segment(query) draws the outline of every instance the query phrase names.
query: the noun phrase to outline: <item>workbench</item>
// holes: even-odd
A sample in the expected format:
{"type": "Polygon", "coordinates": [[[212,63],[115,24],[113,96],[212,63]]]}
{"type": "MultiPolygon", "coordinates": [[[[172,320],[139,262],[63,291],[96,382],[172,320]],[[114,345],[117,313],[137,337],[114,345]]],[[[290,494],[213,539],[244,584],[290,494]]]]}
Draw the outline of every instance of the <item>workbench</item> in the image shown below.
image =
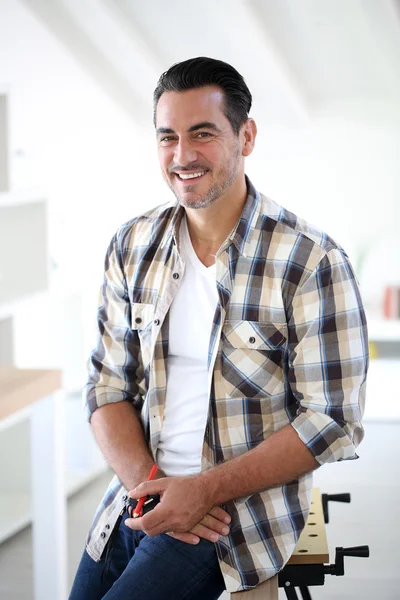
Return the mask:
{"type": "Polygon", "coordinates": [[[350,494],[331,495],[321,494],[319,488],[313,488],[309,516],[291,557],[280,573],[251,590],[233,593],[230,596],[232,600],[278,600],[278,587],[284,588],[287,600],[298,600],[297,589],[299,590],[303,600],[312,600],[309,587],[325,585],[325,574],[344,576],[344,556],[369,557],[369,551],[368,546],[363,546],[352,548],[336,548],[335,564],[329,565],[329,553],[325,525],[329,520],[328,501],[350,502],[350,494]]]}

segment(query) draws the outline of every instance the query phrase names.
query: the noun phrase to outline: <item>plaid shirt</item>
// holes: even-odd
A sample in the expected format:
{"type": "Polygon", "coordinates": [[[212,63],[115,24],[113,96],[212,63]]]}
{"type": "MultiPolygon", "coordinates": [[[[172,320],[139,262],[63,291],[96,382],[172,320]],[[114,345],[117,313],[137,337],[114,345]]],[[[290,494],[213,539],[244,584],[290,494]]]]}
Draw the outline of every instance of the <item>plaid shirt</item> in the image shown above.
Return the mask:
{"type": "MultiPolygon", "coordinates": [[[[358,458],[355,449],[364,436],[360,421],[363,414],[368,353],[366,322],[354,273],[345,253],[333,240],[258,192],[247,178],[248,196],[238,225],[221,247],[216,258],[216,282],[219,299],[213,322],[209,346],[209,410],[202,452],[202,471],[245,453],[286,425],[291,425],[319,463],[358,458]]],[[[179,251],[178,230],[184,210],[174,200],[124,224],[113,237],[106,255],[105,276],[98,315],[99,338],[89,362],[89,379],[84,394],[88,419],[98,407],[123,400],[131,402],[140,414],[149,449],[155,458],[162,427],[166,392],[169,324],[168,312],[184,275],[185,264],[179,251]]],[[[232,517],[230,534],[215,545],[227,590],[233,592],[251,588],[277,573],[290,558],[308,515],[313,475],[309,474],[284,485],[229,502],[224,507],[232,517]]],[[[109,486],[97,511],[87,539],[87,551],[94,560],[99,561],[122,506],[126,491],[115,475],[109,486]]]]}

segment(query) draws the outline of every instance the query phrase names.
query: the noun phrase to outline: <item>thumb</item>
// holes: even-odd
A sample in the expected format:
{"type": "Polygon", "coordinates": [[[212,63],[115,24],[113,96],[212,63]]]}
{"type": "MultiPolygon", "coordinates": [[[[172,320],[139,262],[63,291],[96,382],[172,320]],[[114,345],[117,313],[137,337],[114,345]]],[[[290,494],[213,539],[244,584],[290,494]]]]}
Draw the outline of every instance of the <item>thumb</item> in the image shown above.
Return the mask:
{"type": "Polygon", "coordinates": [[[137,499],[150,495],[159,494],[165,490],[165,484],[166,478],[162,478],[155,480],[141,483],[135,488],[128,493],[129,497],[137,499]]]}

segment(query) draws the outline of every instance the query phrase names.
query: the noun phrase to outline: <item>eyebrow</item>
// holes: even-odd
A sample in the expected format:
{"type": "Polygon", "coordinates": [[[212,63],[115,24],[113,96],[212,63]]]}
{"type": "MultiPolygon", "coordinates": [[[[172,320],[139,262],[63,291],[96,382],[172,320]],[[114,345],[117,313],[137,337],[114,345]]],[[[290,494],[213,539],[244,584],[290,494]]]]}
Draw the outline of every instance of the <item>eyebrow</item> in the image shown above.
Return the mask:
{"type": "MultiPolygon", "coordinates": [[[[186,131],[191,132],[192,132],[196,131],[200,129],[210,129],[216,132],[220,132],[221,131],[214,123],[206,121],[199,123],[192,126],[186,131]]],[[[157,129],[157,135],[168,134],[173,134],[177,133],[173,130],[174,129],[161,127],[157,129]]]]}

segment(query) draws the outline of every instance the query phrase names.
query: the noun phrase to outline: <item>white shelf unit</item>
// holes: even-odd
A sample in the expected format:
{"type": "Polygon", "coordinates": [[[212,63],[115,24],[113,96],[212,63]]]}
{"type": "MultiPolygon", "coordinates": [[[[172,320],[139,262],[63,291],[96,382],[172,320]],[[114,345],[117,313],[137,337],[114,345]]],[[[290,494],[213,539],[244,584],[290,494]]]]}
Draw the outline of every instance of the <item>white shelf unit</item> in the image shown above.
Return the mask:
{"type": "MultiPolygon", "coordinates": [[[[30,501],[31,495],[31,480],[30,437],[29,408],[13,415],[13,421],[5,427],[0,427],[0,544],[30,524],[32,520],[32,513],[30,501]]],[[[67,498],[75,493],[107,470],[107,466],[82,416],[80,399],[74,398],[67,398],[64,405],[65,423],[65,485],[67,498]]]]}
{"type": "Polygon", "coordinates": [[[39,199],[28,203],[23,203],[0,205],[0,261],[0,305],[10,305],[32,294],[46,290],[48,286],[47,219],[47,204],[45,199],[39,199]]]}
{"type": "Polygon", "coordinates": [[[39,188],[28,188],[24,189],[14,189],[12,193],[8,191],[0,191],[0,207],[5,207],[14,208],[20,205],[24,205],[28,204],[35,203],[43,196],[43,191],[39,188]]]}
{"type": "Polygon", "coordinates": [[[9,93],[7,93],[0,87],[0,193],[8,191],[10,187],[10,158],[9,151],[10,153],[9,134],[9,93]]]}
{"type": "Polygon", "coordinates": [[[13,320],[11,315],[7,311],[2,317],[0,313],[0,364],[13,364],[14,350],[13,327],[13,320]]]}
{"type": "MultiPolygon", "coordinates": [[[[10,365],[27,368],[55,368],[54,364],[45,365],[46,358],[56,352],[50,348],[41,358],[37,339],[43,339],[44,324],[43,317],[48,321],[63,318],[62,308],[70,303],[70,298],[52,292],[50,282],[50,257],[48,241],[48,202],[38,189],[11,189],[10,114],[10,96],[0,84],[0,365],[10,365]],[[50,307],[49,314],[32,314],[32,307],[50,307]],[[25,322],[23,315],[29,315],[31,325],[29,335],[24,332],[25,322]],[[19,364],[22,355],[24,364],[19,364]]],[[[30,454],[29,411],[22,411],[4,428],[0,420],[0,543],[30,524],[32,517],[30,506],[30,454]]],[[[92,437],[89,427],[84,418],[80,398],[65,394],[65,453],[66,495],[70,496],[108,468],[92,437]]],[[[71,342],[65,353],[75,352],[71,342]]],[[[51,337],[45,338],[52,343],[56,338],[56,333],[51,337]]],[[[48,329],[55,328],[55,323],[46,323],[48,329]]],[[[69,326],[65,322],[64,330],[69,326]]]]}

